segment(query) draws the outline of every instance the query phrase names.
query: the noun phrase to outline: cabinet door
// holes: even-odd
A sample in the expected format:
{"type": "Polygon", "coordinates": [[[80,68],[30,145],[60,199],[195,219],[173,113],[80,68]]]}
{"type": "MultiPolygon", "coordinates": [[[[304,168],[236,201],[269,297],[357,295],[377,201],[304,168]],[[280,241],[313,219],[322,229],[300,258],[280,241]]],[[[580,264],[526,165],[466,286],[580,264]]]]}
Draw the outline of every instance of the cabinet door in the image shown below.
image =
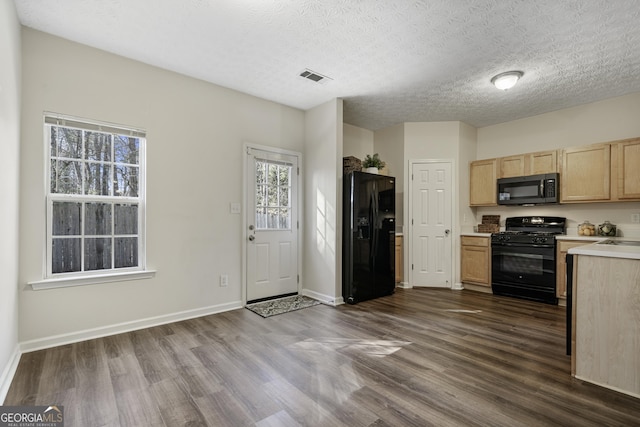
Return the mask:
{"type": "Polygon", "coordinates": [[[525,175],[533,175],[550,173],[554,173],[558,172],[557,161],[558,154],[556,150],[551,151],[546,151],[533,153],[525,155],[525,175]]]}
{"type": "Polygon", "coordinates": [[[566,283],[566,256],[569,249],[580,246],[593,243],[593,241],[570,241],[560,240],[557,242],[556,271],[556,276],[557,298],[566,299],[567,292],[566,283]]]}
{"type": "Polygon", "coordinates": [[[584,147],[570,148],[562,150],[561,193],[561,202],[605,201],[610,200],[610,144],[598,144],[584,147]]]}
{"type": "Polygon", "coordinates": [[[461,273],[461,278],[462,282],[468,282],[481,285],[489,286],[489,250],[486,248],[471,246],[464,246],[462,249],[461,260],[462,258],[461,273]]]}
{"type": "Polygon", "coordinates": [[[473,236],[461,236],[461,281],[486,286],[490,286],[490,239],[487,237],[473,236]]]}
{"type": "Polygon", "coordinates": [[[397,284],[403,281],[403,236],[396,236],[395,241],[395,280],[397,284]]]}
{"type": "Polygon", "coordinates": [[[620,200],[640,199],[640,138],[624,141],[612,145],[612,155],[616,156],[611,162],[615,166],[612,175],[616,181],[612,184],[615,186],[616,198],[620,200]]]}
{"type": "Polygon", "coordinates": [[[525,175],[525,155],[519,155],[515,156],[503,157],[498,159],[499,163],[499,178],[517,177],[525,175]]]}
{"type": "Polygon", "coordinates": [[[496,206],[496,159],[488,159],[484,160],[474,161],[470,163],[470,206],[496,206]]]}

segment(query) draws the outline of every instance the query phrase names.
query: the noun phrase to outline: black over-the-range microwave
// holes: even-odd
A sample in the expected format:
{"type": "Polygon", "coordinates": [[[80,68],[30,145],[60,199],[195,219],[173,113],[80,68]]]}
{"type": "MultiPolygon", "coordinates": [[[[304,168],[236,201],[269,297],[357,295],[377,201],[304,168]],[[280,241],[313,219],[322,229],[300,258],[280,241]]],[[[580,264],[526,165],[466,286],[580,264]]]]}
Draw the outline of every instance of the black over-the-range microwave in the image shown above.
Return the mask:
{"type": "Polygon", "coordinates": [[[498,205],[532,205],[558,203],[559,197],[559,173],[551,173],[549,174],[543,174],[527,176],[497,179],[497,183],[498,205]]]}

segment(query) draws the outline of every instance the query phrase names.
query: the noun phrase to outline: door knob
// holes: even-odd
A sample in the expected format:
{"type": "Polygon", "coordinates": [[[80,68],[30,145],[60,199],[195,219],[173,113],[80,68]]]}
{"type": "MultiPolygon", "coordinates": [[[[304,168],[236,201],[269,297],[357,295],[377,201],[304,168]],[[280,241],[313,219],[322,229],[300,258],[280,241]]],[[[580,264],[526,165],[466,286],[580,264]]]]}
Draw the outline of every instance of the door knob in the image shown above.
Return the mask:
{"type": "Polygon", "coordinates": [[[445,229],[445,234],[447,237],[450,233],[450,230],[449,229],[445,229]]]}
{"type": "Polygon", "coordinates": [[[249,230],[254,230],[255,226],[254,228],[254,225],[249,225],[249,230]]]}
{"type": "Polygon", "coordinates": [[[253,241],[255,240],[255,236],[254,235],[250,235],[249,237],[249,241],[253,241]]]}

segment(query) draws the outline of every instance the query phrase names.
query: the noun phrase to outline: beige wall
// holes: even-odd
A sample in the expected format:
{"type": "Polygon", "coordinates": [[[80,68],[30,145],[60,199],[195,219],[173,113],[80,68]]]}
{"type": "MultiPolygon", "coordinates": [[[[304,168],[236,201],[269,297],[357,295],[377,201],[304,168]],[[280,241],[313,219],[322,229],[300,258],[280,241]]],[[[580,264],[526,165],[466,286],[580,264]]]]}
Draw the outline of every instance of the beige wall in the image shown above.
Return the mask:
{"type": "Polygon", "coordinates": [[[128,325],[144,319],[161,320],[172,314],[194,315],[237,307],[241,304],[241,215],[230,213],[229,203],[242,203],[242,145],[246,142],[303,152],[304,148],[305,113],[301,111],[143,64],[29,29],[23,28],[23,109],[22,126],[20,260],[20,340],[28,342],[50,338],[81,337],[82,330],[92,334],[108,333],[111,325],[128,325]],[[147,130],[147,264],[158,272],[154,279],[35,291],[24,285],[29,281],[42,279],[45,228],[44,213],[44,181],[43,110],[143,128],[147,130]],[[219,287],[220,274],[229,275],[229,286],[219,287]]]}
{"type": "Polygon", "coordinates": [[[303,288],[304,293],[331,304],[342,302],[342,202],[343,104],[343,100],[333,100],[305,112],[305,213],[304,236],[305,242],[303,288]]]}
{"type": "Polygon", "coordinates": [[[374,132],[369,130],[344,123],[343,128],[344,133],[343,138],[343,157],[353,156],[361,160],[363,160],[367,154],[372,154],[374,151],[374,132]]]}
{"type": "MultiPolygon", "coordinates": [[[[483,128],[477,129],[477,159],[482,159],[603,142],[640,136],[640,93],[636,93],[593,103],[483,128]]],[[[616,223],[623,233],[640,233],[639,225],[630,223],[631,213],[640,212],[640,202],[621,203],[577,204],[552,206],[477,208],[476,221],[480,221],[483,214],[501,215],[502,224],[507,216],[544,215],[564,216],[569,220],[568,233],[576,233],[577,225],[585,220],[598,224],[606,220],[616,223]]]]}
{"type": "Polygon", "coordinates": [[[640,136],[640,93],[636,93],[580,106],[482,128],[478,128],[478,159],[491,158],[536,151],[583,145],[640,136]]]}
{"type": "Polygon", "coordinates": [[[19,217],[18,213],[19,187],[20,114],[21,63],[20,52],[21,43],[20,28],[13,1],[1,1],[0,6],[0,146],[2,152],[0,159],[0,244],[0,405],[4,400],[19,356],[18,339],[18,235],[19,217]]]}

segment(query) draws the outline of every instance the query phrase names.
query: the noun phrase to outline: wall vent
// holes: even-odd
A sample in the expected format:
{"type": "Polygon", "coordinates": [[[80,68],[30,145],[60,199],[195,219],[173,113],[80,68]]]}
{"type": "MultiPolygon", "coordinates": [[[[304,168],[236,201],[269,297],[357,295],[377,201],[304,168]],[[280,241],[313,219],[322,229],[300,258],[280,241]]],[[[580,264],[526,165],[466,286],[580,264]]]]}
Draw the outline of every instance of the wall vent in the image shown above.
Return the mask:
{"type": "Polygon", "coordinates": [[[306,69],[300,73],[300,76],[306,79],[313,81],[317,83],[324,83],[329,80],[331,80],[331,78],[308,69],[306,69]]]}

